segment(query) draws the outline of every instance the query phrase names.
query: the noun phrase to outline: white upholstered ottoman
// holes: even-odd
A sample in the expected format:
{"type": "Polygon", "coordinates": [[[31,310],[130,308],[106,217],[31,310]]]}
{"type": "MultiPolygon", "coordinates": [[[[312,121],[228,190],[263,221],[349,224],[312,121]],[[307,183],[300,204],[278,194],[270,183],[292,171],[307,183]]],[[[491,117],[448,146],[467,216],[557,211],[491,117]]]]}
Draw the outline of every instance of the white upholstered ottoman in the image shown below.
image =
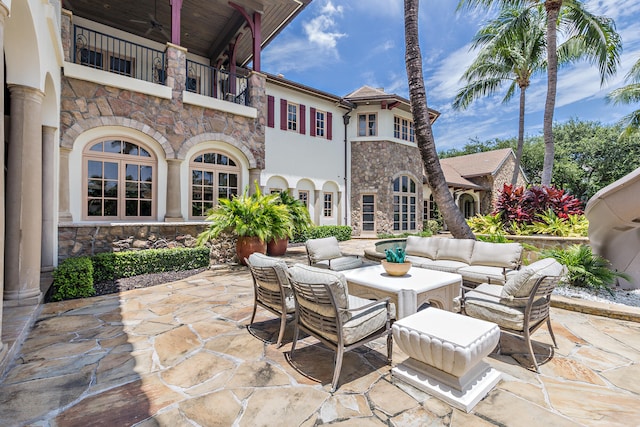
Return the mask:
{"type": "Polygon", "coordinates": [[[500,373],[482,360],[497,346],[500,336],[499,327],[493,323],[430,307],[395,322],[392,327],[393,337],[399,348],[410,357],[406,361],[392,369],[393,376],[443,400],[455,407],[469,412],[500,380],[500,373]]]}

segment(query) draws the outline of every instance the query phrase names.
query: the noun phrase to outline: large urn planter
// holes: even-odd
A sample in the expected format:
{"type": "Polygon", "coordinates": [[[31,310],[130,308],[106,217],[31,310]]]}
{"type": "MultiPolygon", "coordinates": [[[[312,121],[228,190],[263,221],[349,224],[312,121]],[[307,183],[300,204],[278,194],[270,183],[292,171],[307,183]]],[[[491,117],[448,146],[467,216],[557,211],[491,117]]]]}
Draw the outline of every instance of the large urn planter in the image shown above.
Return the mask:
{"type": "Polygon", "coordinates": [[[285,237],[285,238],[276,239],[272,239],[267,242],[267,254],[271,256],[282,256],[286,253],[288,245],[289,239],[285,237]]]}
{"type": "Polygon", "coordinates": [[[267,250],[267,244],[262,240],[258,237],[252,236],[240,236],[237,241],[236,248],[236,253],[240,264],[246,265],[245,258],[247,258],[253,253],[258,252],[262,254],[265,254],[267,250]]]}

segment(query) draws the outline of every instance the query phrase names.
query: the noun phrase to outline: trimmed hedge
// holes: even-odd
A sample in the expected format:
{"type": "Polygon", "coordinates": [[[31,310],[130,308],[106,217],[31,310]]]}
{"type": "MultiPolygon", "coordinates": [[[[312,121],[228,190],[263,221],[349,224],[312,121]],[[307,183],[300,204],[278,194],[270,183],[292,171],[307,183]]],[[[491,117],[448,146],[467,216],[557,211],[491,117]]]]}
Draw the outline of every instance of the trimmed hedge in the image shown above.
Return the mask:
{"type": "Polygon", "coordinates": [[[59,301],[69,299],[88,297],[95,295],[95,290],[93,286],[93,266],[90,257],[67,258],[53,271],[53,291],[51,295],[51,301],[59,301]]]}
{"type": "Polygon", "coordinates": [[[87,297],[95,295],[94,283],[145,274],[165,272],[190,270],[209,266],[210,258],[208,247],[198,247],[194,248],[154,249],[136,251],[102,253],[89,257],[67,258],[53,272],[53,291],[50,301],[56,301],[67,299],[87,297]]]}
{"type": "Polygon", "coordinates": [[[338,241],[346,241],[351,239],[352,235],[352,228],[349,226],[317,226],[295,235],[291,242],[294,243],[301,243],[311,239],[322,238],[334,236],[336,237],[338,241]]]}

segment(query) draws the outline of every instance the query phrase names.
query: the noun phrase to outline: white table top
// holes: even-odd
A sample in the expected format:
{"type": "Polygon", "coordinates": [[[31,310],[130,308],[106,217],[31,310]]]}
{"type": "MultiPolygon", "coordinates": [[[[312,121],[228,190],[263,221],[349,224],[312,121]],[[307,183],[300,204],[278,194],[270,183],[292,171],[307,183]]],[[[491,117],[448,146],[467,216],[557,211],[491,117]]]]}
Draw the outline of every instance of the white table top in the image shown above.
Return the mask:
{"type": "Polygon", "coordinates": [[[412,266],[408,273],[403,276],[393,276],[386,274],[382,265],[376,265],[347,270],[342,272],[345,276],[348,282],[352,282],[358,284],[368,286],[387,291],[396,292],[400,289],[413,290],[418,293],[424,292],[447,285],[457,283],[461,283],[462,279],[459,274],[436,271],[412,266]]]}

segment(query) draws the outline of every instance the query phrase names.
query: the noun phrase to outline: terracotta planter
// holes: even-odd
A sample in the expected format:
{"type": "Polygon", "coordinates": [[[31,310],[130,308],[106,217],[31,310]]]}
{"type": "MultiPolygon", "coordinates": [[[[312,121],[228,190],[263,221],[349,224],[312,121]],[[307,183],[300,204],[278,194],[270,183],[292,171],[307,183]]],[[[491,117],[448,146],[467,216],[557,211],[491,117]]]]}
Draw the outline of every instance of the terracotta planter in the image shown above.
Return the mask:
{"type": "Polygon", "coordinates": [[[288,246],[289,238],[283,238],[281,239],[273,239],[267,242],[267,254],[271,256],[283,256],[286,252],[288,246]]]}
{"type": "Polygon", "coordinates": [[[244,259],[249,257],[252,253],[257,252],[264,254],[266,253],[267,246],[265,242],[260,239],[260,238],[252,236],[242,236],[238,238],[236,246],[236,253],[238,260],[240,264],[245,265],[244,259]]]}
{"type": "Polygon", "coordinates": [[[388,274],[392,276],[402,276],[406,274],[411,267],[411,262],[407,261],[403,263],[392,263],[382,259],[381,263],[383,267],[388,274]]]}

